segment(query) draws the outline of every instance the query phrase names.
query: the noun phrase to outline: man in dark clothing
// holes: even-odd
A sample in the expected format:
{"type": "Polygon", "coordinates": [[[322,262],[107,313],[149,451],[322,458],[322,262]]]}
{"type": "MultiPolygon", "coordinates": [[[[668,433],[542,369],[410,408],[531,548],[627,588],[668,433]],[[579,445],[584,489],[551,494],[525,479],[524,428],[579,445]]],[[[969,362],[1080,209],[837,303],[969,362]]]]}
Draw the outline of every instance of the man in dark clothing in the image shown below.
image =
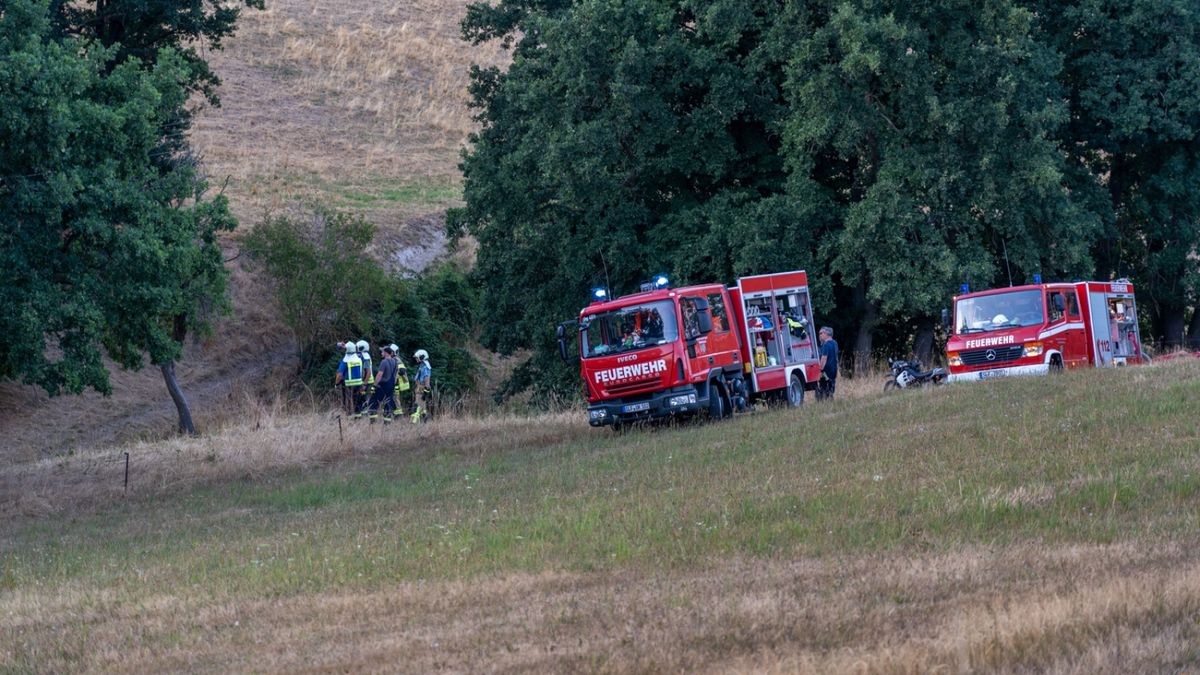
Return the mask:
{"type": "Polygon", "coordinates": [[[817,400],[828,400],[833,398],[835,392],[838,369],[838,346],[833,337],[833,329],[827,326],[820,328],[818,336],[820,344],[820,359],[821,375],[816,392],[817,400]]]}
{"type": "Polygon", "coordinates": [[[382,403],[384,423],[391,422],[395,405],[394,393],[396,383],[397,363],[390,345],[382,349],[383,358],[376,368],[375,377],[376,389],[367,405],[367,409],[370,420],[374,421],[377,417],[382,403]]]}

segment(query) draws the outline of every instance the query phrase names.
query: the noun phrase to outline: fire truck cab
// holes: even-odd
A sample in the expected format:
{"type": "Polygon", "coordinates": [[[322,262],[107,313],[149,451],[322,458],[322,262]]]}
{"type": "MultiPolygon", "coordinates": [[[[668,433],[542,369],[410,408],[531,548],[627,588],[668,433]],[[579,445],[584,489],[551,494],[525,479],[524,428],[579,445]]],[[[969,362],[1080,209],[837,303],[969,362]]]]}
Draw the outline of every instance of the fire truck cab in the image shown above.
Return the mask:
{"type": "Polygon", "coordinates": [[[1141,348],[1133,286],[1126,279],[1113,282],[1084,282],[1037,284],[962,294],[954,298],[952,331],[947,344],[949,381],[975,380],[1012,375],[1041,374],[1065,368],[1115,366],[1148,362],[1141,348]]]}
{"type": "MultiPolygon", "coordinates": [[[[816,340],[804,271],[742,278],[730,289],[721,284],[704,284],[672,289],[662,275],[642,286],[642,291],[610,300],[604,288],[595,290],[592,303],[581,310],[577,320],[582,375],[590,426],[620,425],[641,420],[706,412],[716,418],[726,417],[753,399],[774,391],[785,393],[792,405],[800,405],[819,376],[816,340]]],[[[565,326],[560,326],[558,335],[561,354],[566,357],[565,326]]]]}

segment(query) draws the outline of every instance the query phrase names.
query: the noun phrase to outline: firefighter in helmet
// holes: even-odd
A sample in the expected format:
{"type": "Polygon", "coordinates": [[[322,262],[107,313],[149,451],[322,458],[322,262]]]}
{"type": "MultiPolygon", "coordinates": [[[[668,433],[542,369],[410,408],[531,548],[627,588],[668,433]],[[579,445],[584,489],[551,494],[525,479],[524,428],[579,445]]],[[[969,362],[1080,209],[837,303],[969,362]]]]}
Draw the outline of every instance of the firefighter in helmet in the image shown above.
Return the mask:
{"type": "Polygon", "coordinates": [[[428,406],[431,389],[430,385],[431,379],[431,366],[429,362],[429,353],[423,349],[418,349],[413,356],[416,362],[417,373],[413,381],[414,410],[411,416],[411,422],[415,424],[428,419],[428,406]]]}
{"type": "Polygon", "coordinates": [[[348,340],[344,345],[345,356],[339,364],[338,370],[335,376],[335,386],[341,385],[343,389],[343,401],[350,413],[356,418],[361,417],[362,394],[364,379],[363,363],[358,355],[356,343],[348,340]]]}
{"type": "Polygon", "coordinates": [[[396,415],[403,415],[405,410],[405,400],[411,387],[410,382],[410,377],[406,367],[401,358],[398,345],[392,343],[390,347],[397,364],[395,399],[396,415]]]}

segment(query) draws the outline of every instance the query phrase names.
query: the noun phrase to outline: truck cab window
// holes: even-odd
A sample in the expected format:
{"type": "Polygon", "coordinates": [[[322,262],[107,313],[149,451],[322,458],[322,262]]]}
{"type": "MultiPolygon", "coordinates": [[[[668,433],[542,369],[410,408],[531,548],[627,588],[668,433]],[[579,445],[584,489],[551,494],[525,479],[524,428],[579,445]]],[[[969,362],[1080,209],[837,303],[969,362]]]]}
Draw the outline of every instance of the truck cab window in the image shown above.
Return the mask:
{"type": "Polygon", "coordinates": [[[697,309],[694,301],[690,298],[682,298],[680,302],[681,311],[683,319],[684,335],[685,339],[692,339],[700,336],[699,324],[697,314],[697,309]]]}
{"type": "Polygon", "coordinates": [[[1081,319],[1077,295],[1074,290],[1066,291],[1066,309],[1067,317],[1072,320],[1077,320],[1081,319]]]}
{"type": "Polygon", "coordinates": [[[589,316],[581,331],[585,358],[630,351],[673,342],[679,336],[673,302],[663,300],[646,304],[636,305],[589,316]]]}
{"type": "Polygon", "coordinates": [[[1064,294],[1060,291],[1052,291],[1048,293],[1046,307],[1050,323],[1061,321],[1064,317],[1063,309],[1065,306],[1064,294]]]}
{"type": "Polygon", "coordinates": [[[707,296],[713,323],[713,330],[719,332],[727,332],[729,329],[729,324],[724,303],[722,294],[718,293],[714,293],[707,296]]]}

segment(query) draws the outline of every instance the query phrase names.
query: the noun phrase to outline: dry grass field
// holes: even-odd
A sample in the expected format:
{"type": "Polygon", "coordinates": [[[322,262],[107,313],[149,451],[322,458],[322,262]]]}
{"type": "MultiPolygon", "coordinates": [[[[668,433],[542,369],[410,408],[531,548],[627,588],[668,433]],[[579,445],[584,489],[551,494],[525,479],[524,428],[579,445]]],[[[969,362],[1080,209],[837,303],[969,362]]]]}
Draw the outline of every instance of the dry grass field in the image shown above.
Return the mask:
{"type": "MultiPolygon", "coordinates": [[[[473,48],[459,40],[458,27],[468,0],[385,0],[351,3],[328,0],[270,0],[267,11],[246,11],[237,36],[227,41],[224,50],[207,55],[223,80],[222,107],[203,109],[191,135],[215,190],[227,194],[245,232],[269,212],[290,212],[313,200],[361,213],[377,225],[376,254],[398,267],[418,269],[445,252],[444,211],[461,200],[456,162],[474,124],[465,102],[470,63],[501,64],[505,54],[494,48],[473,48]]],[[[207,430],[240,417],[288,387],[296,349],[270,298],[269,287],[238,259],[238,235],[225,241],[233,275],[233,315],[220,321],[212,338],[190,342],[177,371],[199,425],[207,430]]],[[[174,430],[175,413],[158,370],[149,368],[139,372],[113,372],[114,396],[95,395],[50,399],[37,390],[9,383],[0,383],[0,466],[126,441],[168,438],[174,430]]]]}
{"type": "Polygon", "coordinates": [[[215,184],[225,185],[243,218],[254,219],[265,209],[282,210],[303,199],[317,199],[340,206],[359,208],[370,215],[385,232],[398,235],[407,221],[430,216],[459,200],[458,156],[475,124],[466,105],[469,65],[498,65],[506,58],[499,48],[473,48],[459,40],[459,26],[467,0],[388,0],[353,4],[328,0],[278,0],[262,12],[246,12],[237,37],[210,59],[224,80],[222,107],[199,117],[194,138],[215,184]]]}
{"type": "Polygon", "coordinates": [[[616,434],[588,429],[580,414],[441,420],[422,426],[338,426],[333,417],[269,412],[206,438],[124,446],[0,471],[0,480],[36,486],[33,498],[0,501],[0,672],[157,671],[855,672],[1194,672],[1200,667],[1200,435],[1195,422],[1200,364],[1185,363],[948,387],[886,396],[863,380],[832,404],[755,412],[720,424],[694,424],[616,434]],[[126,450],[134,461],[129,493],[123,496],[118,458],[126,450]]]}

